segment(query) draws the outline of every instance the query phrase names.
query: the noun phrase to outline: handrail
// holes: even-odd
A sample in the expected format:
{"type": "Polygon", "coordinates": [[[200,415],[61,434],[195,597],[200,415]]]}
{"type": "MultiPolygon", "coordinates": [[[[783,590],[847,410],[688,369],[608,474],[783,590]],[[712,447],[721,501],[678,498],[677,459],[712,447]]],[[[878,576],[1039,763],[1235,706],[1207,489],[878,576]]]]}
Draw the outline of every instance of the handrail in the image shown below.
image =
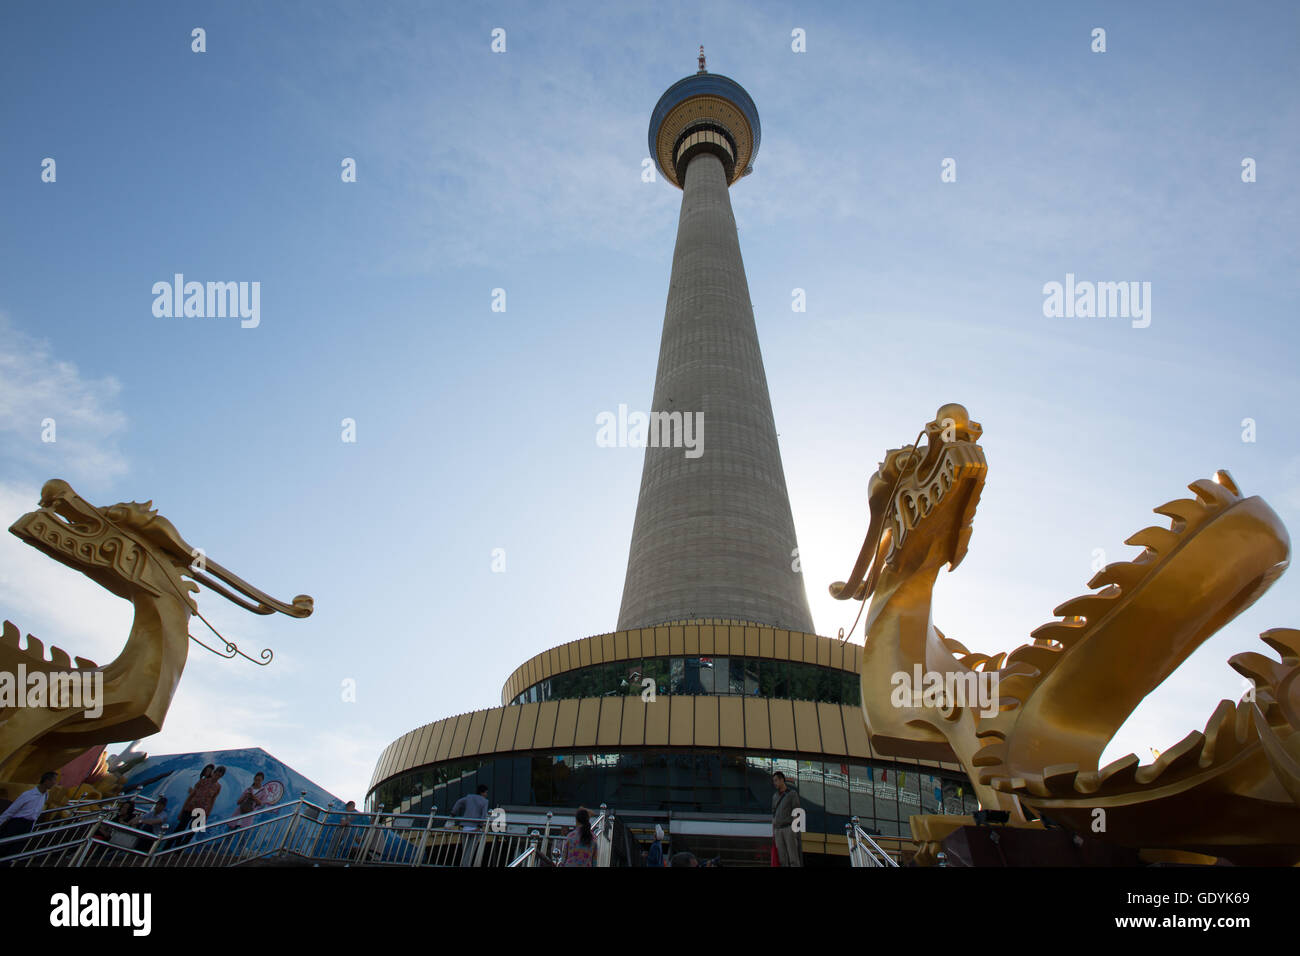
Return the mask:
{"type": "MultiPolygon", "coordinates": [[[[386,812],[382,806],[368,812],[319,807],[301,794],[299,799],[174,832],[154,833],[106,819],[103,812],[85,812],[0,841],[0,861],[14,865],[37,866],[225,867],[246,865],[262,860],[278,860],[306,865],[426,866],[505,867],[546,865],[547,842],[553,833],[549,811],[545,837],[537,828],[457,820],[432,810],[426,814],[386,812]]],[[[592,828],[601,843],[598,865],[608,865],[614,816],[604,805],[592,828]]]]}
{"type": "Polygon", "coordinates": [[[891,867],[898,868],[898,862],[879,845],[861,825],[857,816],[852,816],[850,823],[845,824],[846,836],[848,842],[851,867],[891,867]]]}

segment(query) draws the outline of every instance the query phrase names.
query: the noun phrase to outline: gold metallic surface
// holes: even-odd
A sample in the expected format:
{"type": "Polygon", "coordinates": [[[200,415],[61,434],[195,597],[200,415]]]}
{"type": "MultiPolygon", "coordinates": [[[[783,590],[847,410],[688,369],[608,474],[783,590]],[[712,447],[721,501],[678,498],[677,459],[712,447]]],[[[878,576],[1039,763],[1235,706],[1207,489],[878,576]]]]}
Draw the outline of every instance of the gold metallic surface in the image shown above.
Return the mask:
{"type": "MultiPolygon", "coordinates": [[[[755,752],[776,751],[813,759],[871,759],[881,757],[871,747],[857,706],[748,697],[661,695],[652,703],[633,695],[509,705],[450,717],[419,727],[393,741],[380,756],[367,791],[394,775],[444,760],[486,758],[502,754],[595,747],[612,750],[646,747],[730,748],[755,752]],[[484,728],[478,739],[466,730],[474,725],[484,728]],[[449,743],[460,736],[460,749],[449,743]]],[[[900,766],[901,770],[959,769],[955,764],[922,759],[900,766]]]]}
{"type": "Polygon", "coordinates": [[[54,478],[43,486],[38,509],[19,517],[9,529],[17,537],[134,605],[135,615],[126,644],[116,659],[102,667],[80,656],[73,661],[60,648],[52,647],[46,660],[43,643],[29,635],[22,649],[17,628],[6,620],[0,643],[0,672],[16,674],[20,665],[29,673],[102,675],[102,715],[91,719],[83,708],[0,707],[0,780],[19,788],[36,783],[44,771],[57,769],[95,745],[142,738],[160,731],[185,665],[189,646],[188,623],[197,606],[191,594],[198,591],[196,581],[256,614],[284,613],[299,618],[312,614],[312,598],[300,594],[290,603],[280,602],[251,586],[186,544],[172,524],[147,503],[126,502],[99,509],[84,501],[66,482],[54,478]]]}
{"type": "Polygon", "coordinates": [[[811,634],[782,630],[741,621],[710,619],[700,619],[633,630],[595,635],[552,648],[526,661],[511,674],[502,689],[501,702],[506,705],[520,693],[542,680],[581,667],[584,656],[589,663],[598,653],[600,663],[641,660],[648,657],[669,656],[739,656],[813,663],[858,674],[861,664],[861,646],[811,634]]]}
{"type": "Polygon", "coordinates": [[[676,167],[673,154],[673,145],[677,137],[690,123],[700,120],[710,120],[718,123],[730,131],[736,142],[736,153],[733,174],[728,185],[733,184],[742,177],[753,156],[753,132],[743,113],[727,100],[717,95],[701,94],[687,98],[673,108],[665,117],[660,126],[656,139],[659,167],[674,186],[682,187],[676,177],[676,167]]]}
{"type": "Polygon", "coordinates": [[[1273,629],[1261,636],[1281,659],[1254,653],[1234,655],[1230,666],[1254,682],[1253,700],[1220,701],[1203,732],[1193,732],[1145,767],[1134,754],[1099,768],[1101,752],[1135,708],[1201,644],[1259,598],[1290,563],[1289,535],[1273,510],[1259,497],[1244,498],[1226,471],[1188,486],[1196,497],[1172,501],[1154,510],[1171,520],[1168,527],[1148,527],[1125,542],[1145,549],[1132,560],[1107,565],[1089,584],[1098,590],[1066,602],[1054,610],[1061,617],[1033,631],[1032,640],[1008,654],[979,655],[943,635],[931,621],[931,593],[940,567],[955,568],[965,555],[987,466],[978,441],[983,431],[959,404],[943,405],[916,446],[889,451],[869,486],[869,532],[848,581],[830,586],[837,599],[870,600],[862,660],[862,709],[874,751],[959,761],[973,782],[982,806],[1010,810],[1014,821],[1026,821],[1025,809],[1102,840],[1142,850],[1176,850],[1249,863],[1296,864],[1300,854],[1300,630],[1273,629]],[[912,679],[918,664],[923,674],[956,679],[997,679],[996,713],[983,714],[971,701],[892,699],[900,674],[912,679]]]}

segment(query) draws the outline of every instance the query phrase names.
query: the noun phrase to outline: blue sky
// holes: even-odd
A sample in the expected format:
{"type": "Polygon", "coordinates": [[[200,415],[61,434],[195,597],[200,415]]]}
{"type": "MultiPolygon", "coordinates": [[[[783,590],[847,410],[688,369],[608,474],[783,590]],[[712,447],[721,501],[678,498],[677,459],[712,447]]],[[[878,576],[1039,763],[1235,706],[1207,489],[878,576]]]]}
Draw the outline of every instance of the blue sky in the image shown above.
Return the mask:
{"type": "MultiPolygon", "coordinates": [[[[151,498],[195,546],[276,596],[315,595],[310,620],[256,619],[208,595],[200,607],[240,647],[276,649],[268,669],[193,651],[165,731],[141,747],[153,753],[260,745],[336,794],[359,799],[383,745],[425,721],[496,704],[509,671],[540,649],[615,627],[641,468],[640,450],[595,445],[597,414],[650,403],[680,192],[640,177],[649,113],[663,89],[694,70],[696,46],[753,95],[764,129],[754,173],[732,191],[815,623],[823,635],[849,625],[855,609],[829,599],[825,585],[848,574],[866,526],[865,483],[885,449],[907,443],[941,403],[960,400],[983,425],[990,472],[966,563],[938,585],[935,624],[974,650],[1011,649],[1087,583],[1098,547],[1114,562],[1154,508],[1220,467],[1300,527],[1300,460],[1291,419],[1297,396],[1297,8],[1289,4],[758,4],[147,4],[8,7],[0,25],[0,503],[6,523],[33,506],[44,479],[61,475],[95,504],[151,498]],[[179,272],[196,281],[260,281],[262,322],[153,316],[151,287],[179,272]],[[1151,320],[1044,318],[1042,286],[1070,273],[1087,280],[1151,282],[1151,320]],[[42,418],[58,421],[58,442],[40,442],[42,418]],[[340,182],[342,158],[356,158],[357,183],[340,182]],[[1092,28],[1107,30],[1107,53],[1090,52],[1092,28]],[[943,158],[957,160],[957,182],[939,182],[943,158]],[[1242,158],[1257,160],[1258,182],[1241,182],[1242,158]],[[341,419],[356,419],[357,443],[341,442],[341,419]],[[206,53],[191,52],[192,28],[206,29],[206,53]],[[506,29],[506,53],[489,50],[494,27],[506,29]],[[57,182],[41,182],[43,158],[57,160],[57,182]],[[792,29],[806,30],[807,53],[791,52],[792,29]],[[806,289],[807,312],[791,311],[792,288],[806,289]],[[491,572],[492,549],[506,549],[506,573],[491,572]],[[507,311],[491,312],[492,289],[506,289],[507,311]],[[1257,421],[1257,441],[1242,442],[1242,419],[1257,421]],[[343,680],[356,680],[357,702],[341,701],[343,680]]],[[[73,652],[109,660],[129,630],[129,607],[6,535],[0,542],[0,616],[73,652]]],[[[1289,577],[1206,645],[1124,727],[1111,755],[1171,745],[1245,687],[1225,662],[1269,626],[1300,626],[1296,581],[1289,577]]]]}

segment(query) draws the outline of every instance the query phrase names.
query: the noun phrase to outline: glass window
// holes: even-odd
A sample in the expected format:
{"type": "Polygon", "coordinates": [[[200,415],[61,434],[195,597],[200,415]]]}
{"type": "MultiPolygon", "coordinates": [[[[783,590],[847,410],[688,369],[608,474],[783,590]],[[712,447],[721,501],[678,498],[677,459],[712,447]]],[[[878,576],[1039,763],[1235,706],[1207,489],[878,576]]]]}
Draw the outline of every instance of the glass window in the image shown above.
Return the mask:
{"type": "Polygon", "coordinates": [[[784,663],[771,660],[762,660],[760,672],[759,691],[760,696],[770,699],[776,697],[776,686],[779,670],[784,663]]]}
{"type": "Polygon", "coordinates": [[[818,683],[816,700],[831,703],[838,703],[841,697],[840,678],[840,672],[824,667],[817,667],[817,673],[818,683]]]}
{"type": "Polygon", "coordinates": [[[720,760],[720,794],[722,805],[727,810],[751,810],[747,798],[745,757],[741,754],[732,752],[722,753],[720,760]]]}
{"type": "Polygon", "coordinates": [[[573,758],[571,754],[553,755],[552,762],[554,794],[553,801],[555,805],[567,807],[572,806],[576,808],[578,802],[577,783],[574,778],[573,763],[573,758]]]}
{"type": "Polygon", "coordinates": [[[695,793],[696,776],[694,758],[691,753],[683,751],[673,751],[668,756],[669,782],[669,800],[676,809],[699,809],[695,793]]]}
{"type": "Polygon", "coordinates": [[[815,700],[817,692],[817,675],[815,666],[797,662],[791,662],[791,698],[799,700],[815,700]]]}
{"type": "Polygon", "coordinates": [[[790,662],[784,661],[770,661],[764,671],[765,674],[769,668],[774,674],[772,697],[788,700],[791,696],[790,675],[790,662]]]}
{"type": "Polygon", "coordinates": [[[675,657],[670,659],[670,667],[669,690],[669,694],[681,694],[686,693],[685,688],[685,672],[684,659],[680,657],[675,657]]]}
{"type": "Polygon", "coordinates": [[[836,763],[828,761],[824,764],[825,774],[825,799],[826,825],[828,833],[842,834],[851,815],[849,767],[848,763],[836,763]]]}
{"type": "Polygon", "coordinates": [[[684,693],[698,695],[705,693],[704,685],[701,676],[701,661],[699,657],[686,657],[684,661],[684,693]]]}
{"type": "Polygon", "coordinates": [[[622,674],[620,686],[624,694],[639,696],[642,690],[643,666],[641,660],[630,660],[622,663],[622,674]]]}
{"type": "Polygon", "coordinates": [[[606,801],[617,812],[627,808],[644,806],[643,765],[643,754],[632,752],[618,754],[616,764],[612,771],[608,785],[606,801]]]}
{"type": "Polygon", "coordinates": [[[669,658],[652,658],[646,660],[644,664],[646,675],[654,681],[653,686],[657,695],[665,695],[670,693],[669,658]]]}
{"type": "Polygon", "coordinates": [[[732,656],[730,660],[729,679],[729,693],[735,695],[743,695],[745,691],[745,658],[732,656]]]}
{"type": "Polygon", "coordinates": [[[695,799],[700,809],[706,811],[719,811],[722,807],[721,784],[721,760],[718,753],[698,753],[694,754],[695,770],[695,799]]]}
{"type": "Polygon", "coordinates": [[[801,807],[806,811],[806,828],[808,832],[825,832],[826,821],[825,816],[825,773],[823,761],[798,761],[798,781],[793,783],[799,794],[801,807]]]}
{"type": "Polygon", "coordinates": [[[746,757],[746,784],[747,790],[746,805],[754,812],[771,813],[771,798],[773,791],[771,776],[773,771],[772,758],[767,755],[749,753],[746,757]]]}
{"type": "Polygon", "coordinates": [[[722,695],[729,694],[729,685],[730,659],[725,656],[712,658],[712,682],[713,688],[712,693],[722,695]]]}
{"type": "Polygon", "coordinates": [[[758,658],[744,658],[744,692],[746,696],[757,696],[759,692],[759,678],[760,664],[758,658]]]}

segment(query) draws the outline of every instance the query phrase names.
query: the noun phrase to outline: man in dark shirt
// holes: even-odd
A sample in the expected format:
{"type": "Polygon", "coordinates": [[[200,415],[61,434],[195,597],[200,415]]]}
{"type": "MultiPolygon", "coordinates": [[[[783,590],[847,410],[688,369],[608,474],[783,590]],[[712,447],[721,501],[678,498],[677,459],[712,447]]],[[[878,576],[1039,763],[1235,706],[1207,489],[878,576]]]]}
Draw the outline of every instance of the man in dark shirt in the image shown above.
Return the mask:
{"type": "Polygon", "coordinates": [[[780,866],[802,866],[801,853],[801,835],[793,829],[795,811],[801,808],[797,792],[788,786],[783,772],[777,771],[772,776],[775,791],[772,802],[774,838],[776,845],[780,866]]]}

